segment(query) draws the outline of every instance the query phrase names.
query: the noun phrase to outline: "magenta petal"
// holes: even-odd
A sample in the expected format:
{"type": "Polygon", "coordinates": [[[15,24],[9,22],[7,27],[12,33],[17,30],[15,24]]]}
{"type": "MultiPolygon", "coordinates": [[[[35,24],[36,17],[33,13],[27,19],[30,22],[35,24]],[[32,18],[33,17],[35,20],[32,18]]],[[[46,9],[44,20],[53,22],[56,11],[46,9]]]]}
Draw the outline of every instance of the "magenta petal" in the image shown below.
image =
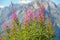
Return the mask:
{"type": "Polygon", "coordinates": [[[32,14],[32,12],[29,8],[27,11],[27,15],[29,18],[32,14]]]}
{"type": "Polygon", "coordinates": [[[33,19],[37,18],[37,14],[35,12],[33,15],[33,19]]]}
{"type": "Polygon", "coordinates": [[[7,24],[6,20],[3,24],[3,28],[6,29],[7,25],[7,24]]]}
{"type": "Polygon", "coordinates": [[[24,24],[25,24],[29,22],[30,22],[30,18],[28,17],[24,19],[24,24]]]}
{"type": "Polygon", "coordinates": [[[17,16],[14,12],[12,15],[12,19],[14,20],[17,19],[17,16]]]}

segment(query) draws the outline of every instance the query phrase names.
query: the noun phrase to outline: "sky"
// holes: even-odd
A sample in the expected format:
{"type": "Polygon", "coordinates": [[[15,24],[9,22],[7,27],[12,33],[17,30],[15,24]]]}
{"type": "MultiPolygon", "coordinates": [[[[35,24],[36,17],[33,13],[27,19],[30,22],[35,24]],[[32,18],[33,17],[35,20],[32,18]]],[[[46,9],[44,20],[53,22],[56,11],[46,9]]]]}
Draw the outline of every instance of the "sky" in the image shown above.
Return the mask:
{"type": "MultiPolygon", "coordinates": [[[[11,1],[14,3],[28,3],[32,1],[33,0],[27,0],[29,1],[26,0],[0,0],[0,7],[3,8],[5,6],[9,6],[11,3],[11,1]]],[[[59,4],[60,2],[60,0],[50,0],[57,4],[59,4]]]]}
{"type": "Polygon", "coordinates": [[[50,0],[52,1],[58,5],[59,3],[60,5],[60,0],[50,0]]]}

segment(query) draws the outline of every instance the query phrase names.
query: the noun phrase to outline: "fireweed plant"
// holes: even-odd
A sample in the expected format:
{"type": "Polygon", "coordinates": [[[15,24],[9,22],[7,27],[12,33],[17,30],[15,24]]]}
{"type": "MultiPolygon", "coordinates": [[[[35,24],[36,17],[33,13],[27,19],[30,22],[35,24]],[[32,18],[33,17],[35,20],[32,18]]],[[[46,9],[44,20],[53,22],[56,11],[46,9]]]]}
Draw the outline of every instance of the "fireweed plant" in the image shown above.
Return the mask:
{"type": "Polygon", "coordinates": [[[11,27],[8,27],[6,20],[3,24],[3,27],[4,31],[2,35],[1,40],[54,40],[55,34],[54,28],[52,24],[51,20],[48,20],[46,24],[46,19],[44,15],[45,8],[46,7],[42,6],[38,9],[38,13],[34,12],[33,13],[31,9],[27,9],[26,13],[26,17],[24,19],[23,23],[20,23],[16,14],[13,9],[12,12],[12,25],[9,26],[11,27]]]}

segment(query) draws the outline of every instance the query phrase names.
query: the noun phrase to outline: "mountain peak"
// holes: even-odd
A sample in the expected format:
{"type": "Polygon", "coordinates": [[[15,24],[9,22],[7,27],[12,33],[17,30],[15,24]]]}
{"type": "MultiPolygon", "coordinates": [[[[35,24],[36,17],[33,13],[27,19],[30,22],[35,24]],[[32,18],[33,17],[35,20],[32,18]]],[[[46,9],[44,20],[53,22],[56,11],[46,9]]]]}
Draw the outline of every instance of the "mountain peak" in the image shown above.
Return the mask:
{"type": "MultiPolygon", "coordinates": [[[[27,4],[15,4],[13,2],[14,10],[15,12],[17,12],[17,15],[20,15],[18,17],[21,17],[22,14],[24,17],[23,10],[27,9],[28,8],[32,6],[33,6],[37,9],[40,7],[39,4],[41,3],[41,4],[43,4],[45,7],[46,10],[49,11],[48,6],[52,8],[56,8],[57,5],[49,0],[40,0],[40,1],[39,0],[34,0],[34,1],[30,2],[30,4],[28,3],[27,4]],[[30,4],[31,4],[31,5],[30,4]],[[56,6],[55,5],[56,5],[56,6]]],[[[7,8],[5,7],[5,8],[3,8],[3,10],[1,11],[1,14],[2,16],[1,16],[0,20],[3,20],[4,21],[5,19],[9,19],[10,16],[11,15],[11,5],[7,8]],[[4,19],[2,19],[3,17],[4,19]],[[6,14],[4,15],[4,14],[6,14]]],[[[54,11],[55,11],[55,10],[54,11]]],[[[53,12],[53,11],[52,11],[53,12]]],[[[23,18],[22,18],[23,19],[23,18]]]]}

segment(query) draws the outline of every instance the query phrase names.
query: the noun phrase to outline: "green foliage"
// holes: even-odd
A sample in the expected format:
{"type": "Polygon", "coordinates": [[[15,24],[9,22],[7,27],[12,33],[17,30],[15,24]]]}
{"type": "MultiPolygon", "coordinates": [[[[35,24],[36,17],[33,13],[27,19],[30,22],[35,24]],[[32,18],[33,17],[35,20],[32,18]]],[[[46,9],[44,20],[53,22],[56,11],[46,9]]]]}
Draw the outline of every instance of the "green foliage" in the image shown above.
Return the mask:
{"type": "Polygon", "coordinates": [[[4,33],[6,33],[2,36],[2,40],[54,40],[55,36],[55,33],[54,28],[52,24],[53,23],[47,24],[46,25],[46,20],[43,20],[43,21],[39,19],[35,19],[33,20],[31,19],[29,23],[23,24],[25,23],[21,23],[17,20],[14,20],[12,24],[13,24],[13,29],[12,30],[10,29],[9,28],[7,25],[6,29],[4,33]]]}
{"type": "Polygon", "coordinates": [[[13,30],[9,30],[8,26],[6,29],[6,32],[4,33],[8,34],[4,37],[8,36],[7,37],[6,39],[1,38],[4,40],[54,40],[55,35],[54,30],[54,28],[52,24],[47,24],[44,22],[39,21],[35,20],[31,20],[31,22],[27,24],[20,23],[17,21],[18,22],[14,21],[13,24],[14,25],[13,30]]]}

